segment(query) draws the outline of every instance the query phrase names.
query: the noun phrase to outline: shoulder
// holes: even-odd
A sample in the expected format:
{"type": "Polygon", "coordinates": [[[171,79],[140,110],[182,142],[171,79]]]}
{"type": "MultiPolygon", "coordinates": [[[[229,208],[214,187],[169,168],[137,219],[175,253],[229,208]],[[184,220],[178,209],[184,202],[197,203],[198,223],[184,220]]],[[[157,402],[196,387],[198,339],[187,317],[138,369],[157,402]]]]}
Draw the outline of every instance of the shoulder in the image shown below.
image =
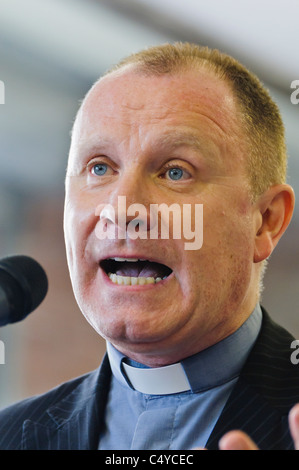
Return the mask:
{"type": "Polygon", "coordinates": [[[292,355],[294,351],[292,347],[294,336],[271,319],[267,312],[263,308],[263,320],[261,330],[259,336],[246,364],[243,371],[243,377],[253,385],[259,392],[263,394],[272,405],[280,409],[282,413],[287,413],[291,406],[299,401],[299,365],[292,360],[292,355]]]}
{"type": "MultiPolygon", "coordinates": [[[[15,413],[19,413],[23,410],[28,410],[36,408],[38,406],[42,407],[42,404],[47,407],[48,407],[58,402],[70,393],[80,385],[86,381],[89,381],[90,376],[95,373],[92,372],[70,380],[60,384],[51,389],[44,393],[26,398],[22,400],[12,404],[4,408],[0,409],[0,418],[6,415],[11,415],[15,413]]],[[[1,427],[1,420],[0,425],[1,427]]]]}
{"type": "Polygon", "coordinates": [[[262,326],[259,337],[256,343],[254,350],[255,356],[265,360],[268,365],[275,363],[284,365],[283,369],[286,368],[293,371],[298,375],[299,369],[293,368],[290,358],[292,351],[292,344],[295,338],[291,333],[271,319],[266,310],[262,308],[263,314],[263,319],[262,326]]]}
{"type": "Polygon", "coordinates": [[[27,398],[4,408],[0,412],[0,449],[17,449],[21,447],[22,434],[23,430],[23,423],[28,420],[45,425],[49,419],[49,410],[56,407],[58,409],[63,402],[68,404],[68,411],[70,415],[80,406],[83,400],[87,400],[94,397],[99,386],[99,380],[101,373],[101,368],[65,382],[42,394],[27,398]]]}

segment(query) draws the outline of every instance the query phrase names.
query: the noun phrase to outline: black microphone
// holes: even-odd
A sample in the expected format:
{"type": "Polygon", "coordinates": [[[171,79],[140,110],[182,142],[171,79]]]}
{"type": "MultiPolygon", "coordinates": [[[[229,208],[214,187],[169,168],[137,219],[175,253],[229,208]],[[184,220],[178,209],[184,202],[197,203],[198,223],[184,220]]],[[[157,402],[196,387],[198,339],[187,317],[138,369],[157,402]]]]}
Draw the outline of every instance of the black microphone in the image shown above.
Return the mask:
{"type": "Polygon", "coordinates": [[[44,299],[48,290],[48,281],[46,273],[40,264],[31,257],[23,255],[17,255],[4,258],[0,260],[0,326],[17,322],[23,319],[30,313],[37,308],[44,299]]]}

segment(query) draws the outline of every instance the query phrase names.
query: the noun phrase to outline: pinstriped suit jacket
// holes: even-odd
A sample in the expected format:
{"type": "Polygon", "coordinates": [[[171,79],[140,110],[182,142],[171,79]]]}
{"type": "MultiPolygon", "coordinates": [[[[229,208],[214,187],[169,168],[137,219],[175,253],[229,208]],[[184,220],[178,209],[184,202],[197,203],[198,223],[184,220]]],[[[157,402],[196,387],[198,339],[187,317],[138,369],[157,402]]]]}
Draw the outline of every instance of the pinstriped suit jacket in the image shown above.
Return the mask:
{"type": "MultiPolygon", "coordinates": [[[[273,322],[263,309],[263,322],[261,332],[236,385],[207,443],[207,449],[217,449],[219,440],[224,433],[232,429],[241,429],[248,433],[261,449],[293,449],[293,444],[289,433],[287,416],[291,407],[299,401],[299,366],[293,365],[290,359],[291,352],[290,345],[294,338],[285,330],[273,322]]],[[[5,409],[0,412],[0,449],[61,450],[68,449],[97,449],[103,422],[111,372],[106,355],[100,368],[90,373],[61,385],[43,395],[24,400],[5,409]]]]}

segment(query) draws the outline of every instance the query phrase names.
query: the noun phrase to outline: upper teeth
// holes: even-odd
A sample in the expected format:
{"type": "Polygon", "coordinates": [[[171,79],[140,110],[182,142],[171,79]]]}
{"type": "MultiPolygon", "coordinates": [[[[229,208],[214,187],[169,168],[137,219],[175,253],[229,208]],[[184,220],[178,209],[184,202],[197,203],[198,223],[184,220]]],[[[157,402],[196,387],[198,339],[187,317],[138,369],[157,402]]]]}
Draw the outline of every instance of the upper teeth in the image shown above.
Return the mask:
{"type": "Polygon", "coordinates": [[[127,261],[130,262],[145,261],[145,259],[131,258],[125,258],[118,257],[114,258],[111,258],[116,261],[121,262],[127,261]]]}
{"type": "Polygon", "coordinates": [[[157,277],[156,279],[153,277],[138,277],[124,276],[118,275],[114,273],[109,273],[108,276],[113,283],[120,285],[140,285],[151,284],[155,284],[161,281],[162,279],[161,277],[157,277]]]}

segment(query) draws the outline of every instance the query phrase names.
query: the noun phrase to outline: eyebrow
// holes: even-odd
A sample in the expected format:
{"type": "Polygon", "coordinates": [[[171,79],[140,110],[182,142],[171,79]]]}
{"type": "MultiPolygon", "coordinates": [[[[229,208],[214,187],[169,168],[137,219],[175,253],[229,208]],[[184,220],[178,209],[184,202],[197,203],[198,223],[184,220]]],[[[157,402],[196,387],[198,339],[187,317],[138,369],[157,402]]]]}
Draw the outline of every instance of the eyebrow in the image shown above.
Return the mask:
{"type": "Polygon", "coordinates": [[[97,135],[93,142],[89,140],[91,139],[80,139],[77,145],[78,145],[79,150],[83,150],[83,151],[87,149],[89,153],[97,152],[106,148],[112,144],[114,144],[112,140],[108,138],[99,138],[97,135]]]}
{"type": "Polygon", "coordinates": [[[216,156],[219,161],[221,153],[219,147],[215,141],[211,139],[205,139],[203,143],[200,138],[196,133],[189,131],[175,131],[173,132],[166,133],[159,138],[155,141],[154,146],[174,150],[181,147],[188,147],[204,155],[212,156],[214,160],[216,156]]]}
{"type": "MultiPolygon", "coordinates": [[[[194,134],[189,132],[175,131],[171,131],[169,132],[157,137],[154,142],[150,142],[153,148],[160,149],[164,148],[171,149],[175,149],[180,147],[187,146],[199,151],[203,151],[203,146],[200,142],[199,138],[194,134]]],[[[105,152],[107,148],[114,145],[113,139],[107,138],[101,138],[97,139],[93,142],[81,140],[78,144],[79,151],[84,153],[88,150],[88,154],[105,152]]]]}

